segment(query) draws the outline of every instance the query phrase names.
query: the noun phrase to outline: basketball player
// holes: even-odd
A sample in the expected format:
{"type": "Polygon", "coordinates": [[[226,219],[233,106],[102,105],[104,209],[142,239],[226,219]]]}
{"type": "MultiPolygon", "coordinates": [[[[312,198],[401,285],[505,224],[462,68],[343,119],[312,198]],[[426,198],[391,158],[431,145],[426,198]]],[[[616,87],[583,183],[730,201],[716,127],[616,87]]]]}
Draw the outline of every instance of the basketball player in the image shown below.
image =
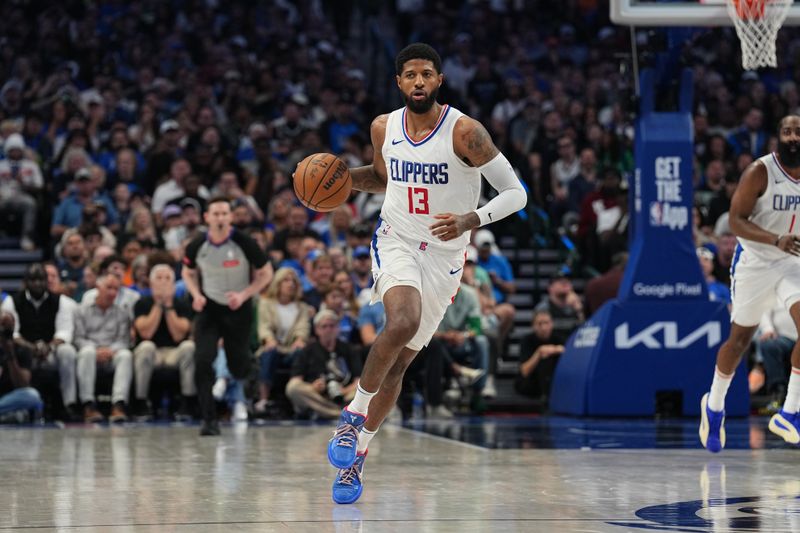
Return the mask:
{"type": "MultiPolygon", "coordinates": [[[[778,152],[760,158],[747,167],[733,196],[729,213],[731,229],[739,241],[731,268],[732,322],[729,338],[719,349],[711,390],[701,400],[701,422],[699,433],[702,445],[712,452],[719,452],[725,445],[724,414],[724,400],[735,370],[756,329],[763,314],[773,306],[776,298],[788,309],[796,325],[800,329],[800,238],[796,235],[800,227],[800,116],[790,115],[780,120],[778,152]]],[[[800,444],[797,413],[800,406],[800,344],[795,344],[791,357],[792,371],[783,408],[770,419],[769,429],[789,443],[800,444]]]]}
{"type": "Polygon", "coordinates": [[[373,165],[351,169],[354,189],[386,195],[371,246],[373,277],[373,301],[382,300],[386,316],[385,327],[371,347],[354,400],[343,410],[338,427],[328,446],[328,459],[339,471],[333,486],[333,500],[338,503],[354,503],[362,492],[361,477],[369,443],[398,398],[404,373],[416,355],[430,340],[459,286],[470,230],[503,218],[523,208],[527,201],[526,193],[506,158],[497,150],[484,126],[459,111],[435,101],[443,79],[440,57],[434,49],[418,42],[403,49],[396,58],[396,81],[405,102],[405,107],[376,118],[371,125],[371,138],[375,151],[373,165]],[[477,210],[482,174],[500,194],[477,210]]]}

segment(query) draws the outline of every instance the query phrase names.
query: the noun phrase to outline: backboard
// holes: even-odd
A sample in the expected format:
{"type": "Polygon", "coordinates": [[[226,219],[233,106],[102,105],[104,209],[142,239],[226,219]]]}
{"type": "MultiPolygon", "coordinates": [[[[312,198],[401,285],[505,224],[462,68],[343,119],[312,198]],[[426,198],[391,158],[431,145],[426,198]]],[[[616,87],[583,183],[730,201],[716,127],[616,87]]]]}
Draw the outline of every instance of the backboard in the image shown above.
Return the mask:
{"type": "MultiPolygon", "coordinates": [[[[662,0],[610,0],[610,18],[615,24],[634,26],[732,26],[732,22],[727,12],[725,0],[680,0],[676,1],[662,0]]],[[[800,26],[800,1],[795,0],[783,25],[788,26],[800,26]]]]}

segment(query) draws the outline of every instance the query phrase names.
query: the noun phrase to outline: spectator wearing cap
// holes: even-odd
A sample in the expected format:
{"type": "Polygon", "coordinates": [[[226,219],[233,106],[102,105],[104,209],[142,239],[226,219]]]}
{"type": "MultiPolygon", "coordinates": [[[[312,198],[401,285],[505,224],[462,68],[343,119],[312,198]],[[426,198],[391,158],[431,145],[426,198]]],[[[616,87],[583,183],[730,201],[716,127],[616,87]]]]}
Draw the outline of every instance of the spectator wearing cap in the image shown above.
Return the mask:
{"type": "Polygon", "coordinates": [[[150,155],[147,162],[147,169],[144,186],[145,190],[148,194],[152,194],[154,190],[155,185],[159,183],[164,175],[171,174],[171,166],[176,159],[180,159],[183,155],[183,138],[180,125],[177,121],[169,119],[162,122],[159,127],[159,136],[155,144],[150,151],[150,155]]]}
{"type": "Polygon", "coordinates": [[[507,295],[512,294],[517,290],[514,284],[513,271],[509,262],[499,251],[495,243],[495,238],[492,232],[487,229],[481,229],[476,232],[473,240],[474,244],[478,251],[478,265],[485,269],[489,275],[492,282],[494,298],[497,303],[503,303],[507,299],[507,295]]]}
{"type": "Polygon", "coordinates": [[[82,168],[75,174],[74,190],[56,207],[51,228],[51,236],[58,239],[69,228],[78,226],[82,221],[83,211],[86,206],[102,203],[105,207],[107,224],[111,226],[116,225],[118,221],[117,212],[111,201],[107,196],[99,194],[96,185],[89,168],[82,168]]]}
{"type": "Polygon", "coordinates": [[[547,291],[547,295],[535,306],[535,311],[548,311],[553,321],[553,332],[558,338],[567,339],[572,332],[585,321],[583,303],[575,291],[569,278],[563,272],[556,272],[551,278],[547,291]]]}
{"type": "Polygon", "coordinates": [[[21,134],[15,133],[8,136],[3,145],[5,159],[0,161],[0,212],[12,212],[18,215],[22,221],[20,245],[24,250],[31,250],[36,247],[34,242],[38,204],[36,198],[44,184],[39,164],[27,158],[25,152],[25,142],[21,134]]]}
{"type": "Polygon", "coordinates": [[[725,284],[718,281],[714,275],[715,255],[708,247],[700,247],[696,248],[696,253],[708,288],[709,298],[712,301],[718,301],[725,302],[730,308],[731,302],[731,293],[729,287],[725,284]]]}
{"type": "Polygon", "coordinates": [[[352,254],[351,275],[355,291],[360,294],[364,289],[368,289],[373,286],[374,280],[372,274],[372,267],[370,251],[369,247],[361,245],[355,247],[352,254]]]}
{"type": "MultiPolygon", "coordinates": [[[[160,215],[166,205],[171,202],[176,200],[180,200],[186,193],[184,186],[184,181],[192,172],[192,167],[189,161],[183,158],[179,158],[171,163],[169,175],[169,179],[157,187],[153,195],[151,209],[154,214],[160,215]]],[[[198,191],[200,196],[205,199],[209,198],[210,194],[208,190],[205,186],[200,185],[198,191]]]]}
{"type": "Polygon", "coordinates": [[[342,341],[339,337],[339,323],[337,315],[329,310],[322,310],[315,315],[313,321],[316,340],[299,353],[292,365],[291,376],[286,388],[286,394],[298,414],[313,413],[320,417],[334,419],[341,413],[341,407],[354,397],[362,368],[360,357],[349,343],[342,341]]]}
{"type": "Polygon", "coordinates": [[[310,319],[314,312],[313,308],[302,301],[303,292],[300,279],[295,270],[284,266],[276,272],[274,279],[264,295],[259,298],[257,305],[257,330],[260,346],[259,361],[260,365],[259,382],[259,398],[254,407],[255,413],[262,413],[266,410],[275,381],[276,373],[280,367],[290,368],[295,357],[308,344],[310,333],[310,319]]]}

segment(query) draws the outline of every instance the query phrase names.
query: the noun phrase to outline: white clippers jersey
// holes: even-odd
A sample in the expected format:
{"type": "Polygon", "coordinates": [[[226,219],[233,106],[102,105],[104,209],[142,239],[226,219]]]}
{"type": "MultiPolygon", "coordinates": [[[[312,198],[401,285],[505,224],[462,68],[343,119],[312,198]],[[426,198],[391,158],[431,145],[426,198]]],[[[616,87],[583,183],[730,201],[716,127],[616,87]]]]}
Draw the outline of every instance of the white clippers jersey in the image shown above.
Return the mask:
{"type": "MultiPolygon", "coordinates": [[[[774,152],[758,159],[766,166],[768,176],[767,189],[757,200],[749,220],[764,229],[780,235],[800,232],[800,182],[793,179],[781,166],[774,152]]],[[[748,256],[768,262],[784,259],[790,256],[775,246],[738,238],[740,244],[748,256]]]]}
{"type": "Polygon", "coordinates": [[[412,141],[405,128],[405,107],[394,111],[388,117],[385,140],[382,149],[388,177],[385,198],[380,217],[392,228],[397,236],[407,241],[416,248],[446,251],[462,250],[469,242],[469,231],[452,241],[442,241],[435,237],[429,228],[436,220],[433,215],[447,212],[461,215],[475,210],[478,205],[481,181],[480,171],[468,165],[456,156],[453,146],[453,130],[457,120],[464,115],[459,111],[444,104],[437,124],[427,136],[417,141],[412,141]]]}

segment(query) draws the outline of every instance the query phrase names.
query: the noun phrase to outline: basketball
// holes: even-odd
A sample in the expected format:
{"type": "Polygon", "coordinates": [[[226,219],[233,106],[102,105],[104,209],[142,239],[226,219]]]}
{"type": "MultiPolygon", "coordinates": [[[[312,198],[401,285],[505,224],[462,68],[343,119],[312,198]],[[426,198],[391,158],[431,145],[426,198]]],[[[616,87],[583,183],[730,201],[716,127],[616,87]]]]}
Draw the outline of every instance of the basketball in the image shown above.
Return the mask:
{"type": "Polygon", "coordinates": [[[347,164],[334,155],[327,153],[316,153],[307,157],[299,163],[295,171],[293,184],[295,193],[302,204],[311,209],[321,212],[329,212],[344,203],[348,198],[352,189],[352,180],[347,164]]]}

